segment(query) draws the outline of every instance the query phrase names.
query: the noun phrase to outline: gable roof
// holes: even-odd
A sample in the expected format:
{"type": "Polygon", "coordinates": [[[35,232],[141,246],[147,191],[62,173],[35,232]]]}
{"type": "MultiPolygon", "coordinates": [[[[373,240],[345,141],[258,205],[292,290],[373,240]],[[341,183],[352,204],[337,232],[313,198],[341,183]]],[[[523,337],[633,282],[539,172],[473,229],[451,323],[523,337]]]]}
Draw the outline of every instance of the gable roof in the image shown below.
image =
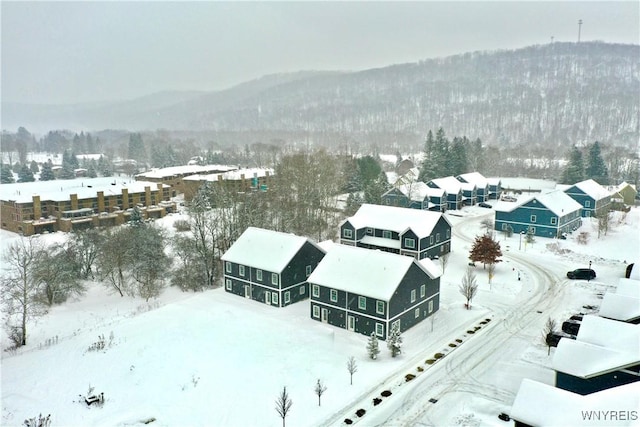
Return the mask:
{"type": "Polygon", "coordinates": [[[640,298],[640,280],[638,280],[627,278],[619,278],[619,281],[615,291],[615,293],[622,295],[631,296],[631,297],[640,298]]]}
{"type": "Polygon", "coordinates": [[[530,202],[535,199],[545,207],[555,214],[561,217],[569,213],[582,209],[581,205],[561,190],[555,190],[546,193],[542,193],[518,198],[517,202],[498,201],[494,206],[494,211],[510,212],[530,202]]]}
{"type": "Polygon", "coordinates": [[[242,234],[225,253],[221,258],[222,260],[253,267],[273,272],[280,273],[307,241],[324,253],[324,251],[309,239],[291,234],[278,232],[261,228],[249,227],[242,234]]]}
{"type": "Polygon", "coordinates": [[[635,325],[587,314],[583,319],[576,340],[561,338],[552,361],[552,366],[554,370],[566,373],[580,378],[590,378],[635,365],[640,363],[640,325],[635,325]]]}
{"type": "Polygon", "coordinates": [[[599,200],[610,196],[610,193],[602,186],[592,179],[589,179],[575,184],[564,190],[569,191],[574,187],[578,188],[587,195],[595,200],[599,200]]]}
{"type": "MultiPolygon", "coordinates": [[[[607,389],[587,395],[582,395],[525,378],[521,384],[511,409],[510,414],[513,419],[531,426],[604,426],[612,424],[612,419],[589,419],[582,414],[587,411],[598,412],[611,411],[611,408],[619,408],[623,410],[634,410],[638,407],[640,391],[640,382],[633,383],[607,389]]],[[[616,426],[626,426],[637,425],[637,420],[627,419],[619,419],[614,422],[616,426]]]]}
{"type": "Polygon", "coordinates": [[[441,197],[446,192],[442,189],[438,188],[431,188],[426,184],[422,182],[416,182],[409,184],[402,184],[396,188],[400,191],[411,200],[423,200],[427,197],[441,197]]]}
{"type": "Polygon", "coordinates": [[[433,179],[430,181],[434,184],[439,188],[444,189],[447,193],[452,194],[456,194],[461,191],[461,182],[456,179],[456,178],[452,176],[446,177],[433,179]]]}
{"type": "Polygon", "coordinates": [[[608,318],[625,322],[628,322],[640,318],[640,299],[636,297],[617,293],[607,292],[604,296],[599,311],[599,315],[608,318]]]}
{"type": "Polygon", "coordinates": [[[331,249],[324,257],[308,279],[310,283],[345,291],[385,301],[389,301],[400,283],[414,263],[432,279],[440,276],[432,276],[436,267],[425,267],[411,257],[381,251],[336,244],[331,249]]]}
{"type": "Polygon", "coordinates": [[[393,231],[401,233],[410,228],[419,238],[429,236],[438,222],[442,217],[451,226],[447,218],[439,212],[416,209],[379,205],[363,204],[353,216],[347,219],[357,230],[366,227],[393,231]]]}
{"type": "Polygon", "coordinates": [[[459,175],[458,174],[458,178],[463,180],[465,182],[475,184],[479,188],[484,188],[489,185],[489,181],[483,175],[478,172],[470,172],[472,173],[467,173],[459,175]]]}

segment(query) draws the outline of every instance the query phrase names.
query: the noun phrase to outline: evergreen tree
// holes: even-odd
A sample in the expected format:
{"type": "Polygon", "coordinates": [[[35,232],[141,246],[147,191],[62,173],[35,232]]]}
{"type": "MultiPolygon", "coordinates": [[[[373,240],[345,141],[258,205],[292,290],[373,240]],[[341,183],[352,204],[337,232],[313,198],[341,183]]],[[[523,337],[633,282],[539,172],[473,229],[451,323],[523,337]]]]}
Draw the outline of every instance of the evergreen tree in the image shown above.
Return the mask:
{"type": "Polygon", "coordinates": [[[372,332],[369,339],[367,343],[367,352],[370,358],[375,360],[376,358],[377,360],[377,355],[380,353],[378,340],[375,334],[375,332],[372,332]]]}
{"type": "Polygon", "coordinates": [[[96,146],[96,142],[92,137],[90,133],[86,133],[86,139],[85,148],[87,153],[96,153],[97,151],[96,146]]]}
{"type": "Polygon", "coordinates": [[[135,227],[138,227],[144,225],[144,220],[141,211],[136,205],[131,212],[130,219],[130,224],[135,227]]]}
{"type": "Polygon", "coordinates": [[[571,185],[580,182],[584,180],[584,165],[583,161],[582,152],[574,145],[569,157],[569,160],[563,171],[561,179],[561,183],[571,185]]]}
{"type": "Polygon", "coordinates": [[[40,175],[40,181],[45,181],[54,180],[55,176],[52,169],[52,164],[50,160],[41,165],[43,166],[42,167],[40,175]]]}
{"type": "Polygon", "coordinates": [[[607,185],[609,182],[608,170],[602,156],[599,142],[595,141],[589,148],[587,163],[585,171],[585,175],[587,179],[592,179],[602,185],[607,185]]]}
{"type": "Polygon", "coordinates": [[[392,357],[396,357],[397,355],[401,353],[402,341],[403,340],[400,332],[397,326],[394,326],[389,334],[387,338],[387,346],[391,353],[392,357]]]}
{"type": "Polygon", "coordinates": [[[364,202],[358,191],[354,193],[349,193],[346,203],[344,211],[347,216],[353,216],[364,202]]]}
{"type": "Polygon", "coordinates": [[[449,162],[450,168],[447,175],[457,176],[464,173],[468,172],[468,168],[467,151],[468,141],[465,136],[464,138],[455,137],[451,146],[449,157],[449,162]]]}
{"type": "Polygon", "coordinates": [[[18,181],[16,182],[31,182],[35,181],[35,180],[34,176],[29,167],[25,164],[21,169],[18,175],[18,181]]]}
{"type": "Polygon", "coordinates": [[[376,204],[381,204],[381,197],[389,188],[388,179],[387,181],[386,175],[382,170],[377,179],[368,185],[365,186],[364,191],[364,199],[365,203],[376,204]]]}
{"type": "Polygon", "coordinates": [[[425,141],[424,156],[420,169],[419,180],[423,182],[427,182],[433,179],[438,178],[437,173],[435,169],[435,164],[432,160],[434,149],[435,142],[432,131],[429,130],[425,141]]]}
{"type": "Polygon", "coordinates": [[[12,170],[10,166],[5,164],[0,164],[0,183],[5,184],[10,183],[14,183],[15,179],[12,170]]]}
{"type": "Polygon", "coordinates": [[[37,162],[34,160],[32,160],[29,167],[32,173],[35,174],[39,172],[40,171],[37,162]]]}
{"type": "Polygon", "coordinates": [[[89,164],[87,171],[87,176],[90,178],[95,178],[97,177],[97,173],[94,164],[93,160],[92,163],[89,164]]]}
{"type": "Polygon", "coordinates": [[[146,163],[147,157],[145,147],[140,133],[131,133],[129,139],[128,155],[129,159],[133,159],[139,162],[146,163]]]}

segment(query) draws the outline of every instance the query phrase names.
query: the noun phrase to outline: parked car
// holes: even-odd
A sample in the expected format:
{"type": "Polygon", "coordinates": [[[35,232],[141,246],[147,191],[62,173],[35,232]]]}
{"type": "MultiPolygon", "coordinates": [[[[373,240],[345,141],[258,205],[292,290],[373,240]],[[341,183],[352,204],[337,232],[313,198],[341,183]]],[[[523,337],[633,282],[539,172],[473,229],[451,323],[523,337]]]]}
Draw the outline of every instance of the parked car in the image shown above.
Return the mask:
{"type": "Polygon", "coordinates": [[[595,279],[596,277],[596,273],[593,269],[581,268],[580,268],[575,270],[567,272],[567,278],[572,279],[579,279],[588,280],[595,279]]]}
{"type": "Polygon", "coordinates": [[[571,335],[577,335],[580,328],[581,324],[580,322],[570,321],[564,321],[561,328],[564,333],[571,335]]]}
{"type": "Polygon", "coordinates": [[[490,204],[483,202],[479,203],[478,202],[478,206],[483,208],[487,208],[491,209],[493,207],[490,204]]]}
{"type": "Polygon", "coordinates": [[[509,195],[503,195],[501,198],[502,201],[512,202],[516,202],[517,200],[517,198],[509,195]]]}

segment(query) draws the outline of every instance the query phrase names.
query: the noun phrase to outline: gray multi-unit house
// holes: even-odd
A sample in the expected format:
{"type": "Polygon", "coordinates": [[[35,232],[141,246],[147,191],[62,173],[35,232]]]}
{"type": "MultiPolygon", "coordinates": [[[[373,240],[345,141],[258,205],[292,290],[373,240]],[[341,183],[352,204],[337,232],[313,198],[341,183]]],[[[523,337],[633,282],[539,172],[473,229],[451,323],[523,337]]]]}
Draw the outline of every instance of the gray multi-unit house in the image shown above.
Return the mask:
{"type": "Polygon", "coordinates": [[[341,328],[366,335],[374,333],[381,339],[385,341],[390,330],[396,326],[401,333],[434,314],[439,308],[441,268],[429,259],[420,260],[391,253],[341,245],[333,245],[309,278],[311,293],[311,318],[341,328]]]}
{"type": "Polygon", "coordinates": [[[451,225],[446,217],[440,212],[377,205],[363,204],[354,216],[347,218],[340,226],[340,244],[379,250],[396,254],[412,256],[417,259],[434,258],[449,253],[451,249],[451,225]]]}
{"type": "Polygon", "coordinates": [[[227,292],[277,307],[282,307],[309,298],[308,278],[326,253],[321,248],[307,238],[260,228],[248,227],[221,258],[224,266],[224,285],[227,292]]]}

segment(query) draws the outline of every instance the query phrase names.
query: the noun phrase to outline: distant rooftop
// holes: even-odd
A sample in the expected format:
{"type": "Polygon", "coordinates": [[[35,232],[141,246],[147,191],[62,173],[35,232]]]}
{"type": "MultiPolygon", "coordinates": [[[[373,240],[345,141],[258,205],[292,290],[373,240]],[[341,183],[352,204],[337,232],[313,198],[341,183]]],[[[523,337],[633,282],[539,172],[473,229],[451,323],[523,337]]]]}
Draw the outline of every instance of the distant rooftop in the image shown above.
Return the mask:
{"type": "Polygon", "coordinates": [[[195,164],[191,165],[177,166],[150,170],[136,175],[136,178],[144,178],[155,179],[168,178],[174,176],[182,175],[205,174],[219,172],[224,172],[237,169],[237,166],[221,165],[205,165],[203,166],[195,164]]]}
{"type": "Polygon", "coordinates": [[[363,204],[353,216],[347,219],[353,226],[359,229],[366,227],[393,231],[401,233],[410,228],[419,237],[425,237],[431,234],[432,230],[440,219],[443,218],[448,222],[447,218],[439,212],[390,206],[379,205],[363,204]]]}

